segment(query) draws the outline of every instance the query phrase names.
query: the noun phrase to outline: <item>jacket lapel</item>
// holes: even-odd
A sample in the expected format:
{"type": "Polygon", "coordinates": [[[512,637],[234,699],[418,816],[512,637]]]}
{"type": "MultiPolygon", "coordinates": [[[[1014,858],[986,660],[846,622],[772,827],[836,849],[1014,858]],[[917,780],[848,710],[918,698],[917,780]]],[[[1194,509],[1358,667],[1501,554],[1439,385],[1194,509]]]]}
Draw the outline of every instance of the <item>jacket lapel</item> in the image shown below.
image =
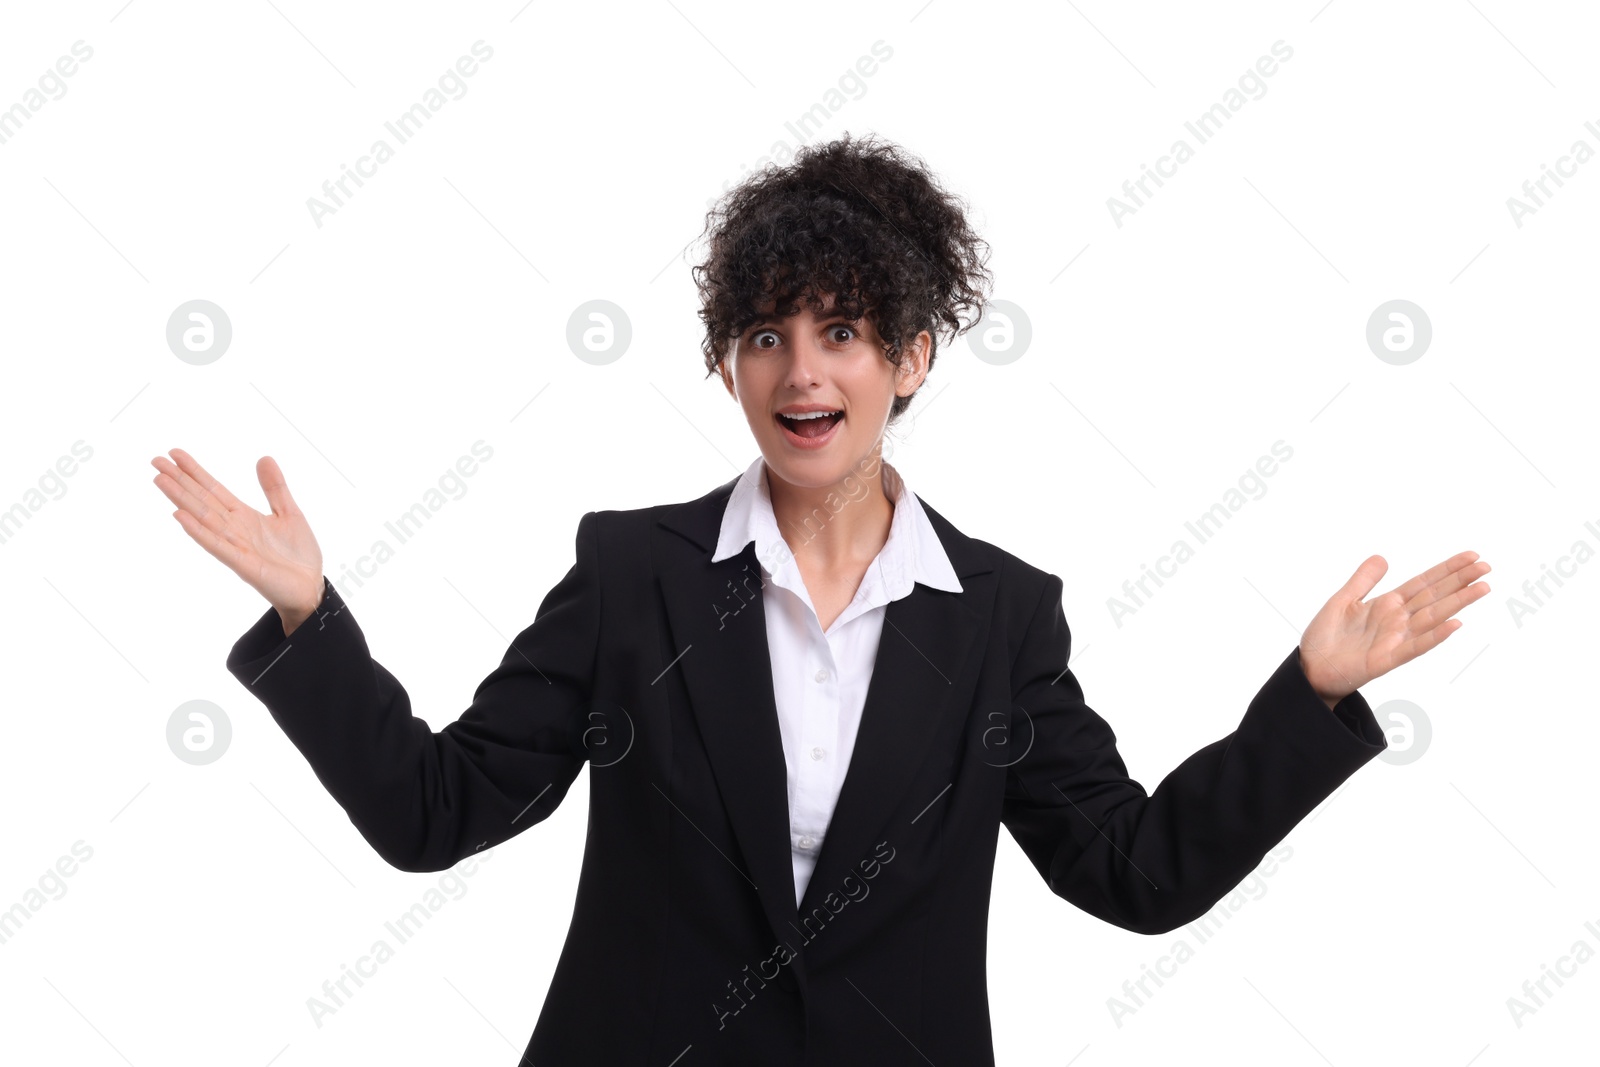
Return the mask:
{"type": "Polygon", "coordinates": [[[755,886],[775,935],[794,946],[799,913],[839,883],[871,850],[871,846],[938,737],[949,743],[963,716],[978,644],[992,603],[993,580],[967,580],[992,571],[970,540],[923,503],[964,587],[960,595],[915,584],[912,593],[888,605],[851,762],[801,909],[796,907],[789,838],[786,768],[778,723],[764,615],[762,581],[753,542],[732,558],[710,562],[735,478],[702,497],[671,508],[659,519],[654,557],[677,658],[671,668],[681,671],[714,774],[743,855],[741,871],[755,886]]]}
{"type": "Polygon", "coordinates": [[[912,779],[930,755],[951,746],[965,716],[983,620],[966,601],[975,596],[975,582],[951,557],[964,588],[960,595],[915,584],[911,593],[888,604],[849,767],[816,864],[798,910],[806,916],[830,893],[842,896],[843,880],[872,854],[876,841],[885,840],[892,849],[900,829],[885,830],[891,812],[909,803],[906,821],[923,816],[937,821],[938,788],[916,797],[906,796],[912,779]]]}

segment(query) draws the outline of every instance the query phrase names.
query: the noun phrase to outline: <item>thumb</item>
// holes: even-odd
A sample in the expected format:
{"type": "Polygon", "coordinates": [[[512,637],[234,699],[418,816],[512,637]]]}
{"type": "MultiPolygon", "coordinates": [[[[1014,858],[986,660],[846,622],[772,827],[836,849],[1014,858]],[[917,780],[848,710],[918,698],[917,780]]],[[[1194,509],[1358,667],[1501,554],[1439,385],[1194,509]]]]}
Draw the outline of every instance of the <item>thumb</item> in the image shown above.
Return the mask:
{"type": "Polygon", "coordinates": [[[1382,556],[1375,554],[1367,558],[1355,571],[1336,595],[1336,599],[1346,599],[1356,602],[1363,601],[1387,571],[1387,563],[1382,556]]]}
{"type": "Polygon", "coordinates": [[[265,494],[272,512],[276,516],[294,515],[300,513],[290,493],[281,470],[271,456],[265,456],[258,460],[256,469],[259,482],[265,494]]]}

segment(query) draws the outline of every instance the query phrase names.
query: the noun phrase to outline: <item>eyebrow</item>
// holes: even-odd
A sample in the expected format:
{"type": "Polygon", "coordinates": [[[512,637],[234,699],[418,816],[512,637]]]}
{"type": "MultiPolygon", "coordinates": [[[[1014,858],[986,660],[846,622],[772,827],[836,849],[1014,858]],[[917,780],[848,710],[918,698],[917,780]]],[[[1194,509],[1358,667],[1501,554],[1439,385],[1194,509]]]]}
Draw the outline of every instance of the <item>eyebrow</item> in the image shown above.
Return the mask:
{"type": "MultiPolygon", "coordinates": [[[[842,320],[848,322],[859,321],[866,316],[851,317],[843,311],[836,309],[820,313],[817,318],[822,321],[842,320]]],[[[772,323],[782,322],[782,319],[762,317],[756,319],[744,332],[772,323]]]]}

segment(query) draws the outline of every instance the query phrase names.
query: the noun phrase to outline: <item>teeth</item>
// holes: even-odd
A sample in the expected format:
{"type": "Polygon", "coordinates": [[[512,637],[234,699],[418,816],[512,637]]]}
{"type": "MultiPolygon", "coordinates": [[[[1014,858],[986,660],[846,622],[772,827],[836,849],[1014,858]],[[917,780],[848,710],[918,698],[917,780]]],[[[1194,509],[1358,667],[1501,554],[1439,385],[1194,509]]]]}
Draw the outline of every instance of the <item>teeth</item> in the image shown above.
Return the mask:
{"type": "Polygon", "coordinates": [[[841,412],[833,411],[835,412],[815,412],[795,414],[785,414],[783,417],[792,419],[801,420],[811,419],[824,417],[835,414],[841,414],[841,412]]]}

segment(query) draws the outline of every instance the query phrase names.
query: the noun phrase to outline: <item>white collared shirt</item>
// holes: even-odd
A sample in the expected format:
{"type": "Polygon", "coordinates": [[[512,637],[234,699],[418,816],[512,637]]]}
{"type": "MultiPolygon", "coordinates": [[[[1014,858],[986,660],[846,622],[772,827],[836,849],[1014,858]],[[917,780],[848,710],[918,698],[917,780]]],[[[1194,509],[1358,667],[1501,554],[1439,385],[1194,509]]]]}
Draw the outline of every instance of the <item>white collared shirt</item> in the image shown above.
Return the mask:
{"type": "MultiPolygon", "coordinates": [[[[762,457],[758,455],[734,486],[726,506],[713,562],[738,554],[754,539],[763,585],[763,603],[776,706],[786,767],[792,860],[797,904],[803,897],[845,779],[889,602],[908,596],[915,583],[959,593],[961,584],[925,511],[890,464],[880,462],[882,489],[895,506],[887,540],[868,568],[851,602],[824,632],[793,555],[792,546],[777,528],[762,457]]],[[[797,543],[814,536],[833,514],[818,514],[807,530],[795,531],[797,543]]],[[[841,497],[842,510],[850,506],[850,498],[841,497]]]]}

